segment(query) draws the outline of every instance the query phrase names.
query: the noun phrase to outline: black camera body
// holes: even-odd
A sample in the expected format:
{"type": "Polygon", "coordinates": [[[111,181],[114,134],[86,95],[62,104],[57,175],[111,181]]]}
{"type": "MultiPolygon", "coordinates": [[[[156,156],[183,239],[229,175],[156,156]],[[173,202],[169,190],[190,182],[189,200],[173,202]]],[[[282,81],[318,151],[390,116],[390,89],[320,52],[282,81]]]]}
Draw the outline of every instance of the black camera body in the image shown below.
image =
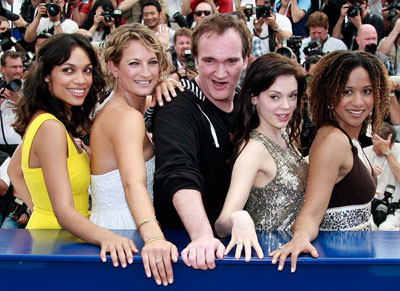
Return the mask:
{"type": "Polygon", "coordinates": [[[112,19],[114,19],[116,23],[122,16],[122,11],[119,9],[110,10],[112,9],[108,10],[103,12],[101,12],[101,14],[104,18],[104,22],[107,23],[113,22],[112,21],[112,19]]]}
{"type": "Polygon", "coordinates": [[[272,15],[273,11],[272,6],[271,6],[267,3],[263,5],[257,5],[256,8],[256,18],[259,19],[260,17],[265,18],[270,17],[272,15]]]}
{"type": "Polygon", "coordinates": [[[303,49],[304,54],[307,56],[315,55],[319,55],[323,56],[322,47],[321,43],[319,39],[315,39],[315,40],[310,41],[307,46],[303,49]]]}
{"type": "Polygon", "coordinates": [[[384,195],[383,199],[376,199],[378,198],[373,199],[371,207],[371,211],[373,215],[373,219],[376,225],[378,226],[383,222],[386,220],[388,214],[392,214],[398,207],[398,203],[390,203],[392,202],[393,194],[395,191],[395,186],[388,184],[385,189],[384,195]]]}
{"type": "Polygon", "coordinates": [[[35,61],[35,57],[36,57],[34,53],[29,51],[27,51],[22,54],[22,60],[24,68],[24,71],[28,71],[35,61]]]}
{"type": "Polygon", "coordinates": [[[54,17],[52,16],[56,16],[60,13],[60,9],[58,5],[59,4],[57,4],[53,2],[49,2],[45,4],[45,5],[47,9],[48,15],[54,17]]]}
{"type": "Polygon", "coordinates": [[[191,53],[191,50],[185,50],[185,60],[187,69],[192,70],[190,71],[194,71],[196,70],[195,61],[195,60],[191,53]]]}
{"type": "Polygon", "coordinates": [[[397,10],[400,10],[400,5],[399,1],[394,0],[393,3],[389,4],[386,8],[386,10],[389,10],[389,13],[387,18],[389,21],[393,19],[398,13],[397,14],[397,10]]]}
{"type": "Polygon", "coordinates": [[[11,21],[15,21],[19,19],[19,15],[12,12],[2,7],[4,6],[0,5],[0,16],[6,17],[7,19],[11,21]]]}
{"type": "Polygon", "coordinates": [[[253,14],[253,5],[251,4],[246,4],[246,5],[243,12],[249,21],[250,18],[253,14]]]}
{"type": "Polygon", "coordinates": [[[173,16],[173,18],[178,25],[180,26],[178,27],[189,27],[188,23],[187,23],[186,19],[180,11],[176,12],[173,16]]]}
{"type": "MultiPolygon", "coordinates": [[[[22,81],[19,79],[13,79],[9,82],[5,81],[4,79],[0,79],[0,91],[3,89],[7,89],[13,92],[16,92],[20,90],[22,86],[22,81]]],[[[0,98],[4,98],[5,97],[0,94],[0,98]]]]}
{"type": "Polygon", "coordinates": [[[361,13],[361,6],[356,4],[354,5],[352,5],[348,7],[347,14],[348,17],[352,18],[356,16],[357,16],[359,10],[361,13]]]}

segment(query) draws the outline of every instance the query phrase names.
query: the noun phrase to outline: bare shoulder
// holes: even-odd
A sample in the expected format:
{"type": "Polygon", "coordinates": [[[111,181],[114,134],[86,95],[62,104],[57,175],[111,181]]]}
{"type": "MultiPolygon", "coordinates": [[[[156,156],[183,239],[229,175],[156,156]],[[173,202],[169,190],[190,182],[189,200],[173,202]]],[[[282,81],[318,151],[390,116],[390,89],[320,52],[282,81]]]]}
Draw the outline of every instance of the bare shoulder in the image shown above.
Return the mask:
{"type": "Polygon", "coordinates": [[[266,160],[272,159],[272,157],[269,152],[261,141],[250,139],[246,146],[242,145],[242,150],[239,156],[238,155],[238,160],[244,161],[249,164],[255,165],[259,165],[259,168],[266,164],[266,160]]]}

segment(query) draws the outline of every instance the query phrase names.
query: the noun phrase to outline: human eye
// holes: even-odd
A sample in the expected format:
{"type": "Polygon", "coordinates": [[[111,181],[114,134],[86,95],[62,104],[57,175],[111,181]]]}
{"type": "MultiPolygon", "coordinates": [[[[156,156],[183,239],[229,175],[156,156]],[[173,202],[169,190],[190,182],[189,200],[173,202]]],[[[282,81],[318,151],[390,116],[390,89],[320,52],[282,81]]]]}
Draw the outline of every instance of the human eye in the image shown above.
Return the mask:
{"type": "Polygon", "coordinates": [[[371,94],[372,93],[372,89],[368,88],[367,88],[363,90],[363,93],[366,94],[371,94]]]}
{"type": "Polygon", "coordinates": [[[135,61],[131,61],[130,63],[129,61],[129,66],[135,66],[139,65],[139,62],[135,61]]]}
{"type": "Polygon", "coordinates": [[[352,93],[352,91],[348,89],[346,89],[343,91],[343,95],[347,96],[345,95],[351,95],[352,93]]]}
{"type": "Polygon", "coordinates": [[[65,73],[72,73],[73,71],[71,67],[65,67],[61,70],[65,73]]]}
{"type": "Polygon", "coordinates": [[[158,63],[158,61],[156,60],[150,60],[149,63],[151,65],[157,65],[158,63]]]}
{"type": "Polygon", "coordinates": [[[276,100],[279,99],[279,96],[275,95],[270,95],[270,97],[272,100],[276,100]]]}
{"type": "Polygon", "coordinates": [[[297,99],[298,95],[297,93],[292,93],[294,94],[289,95],[289,98],[293,99],[297,99]]]}
{"type": "Polygon", "coordinates": [[[207,58],[203,60],[206,64],[214,64],[215,62],[215,60],[210,58],[207,58]]]}
{"type": "Polygon", "coordinates": [[[91,74],[93,70],[93,68],[92,67],[88,67],[84,69],[85,74],[86,73],[90,73],[91,74]]]}
{"type": "Polygon", "coordinates": [[[238,63],[238,59],[230,59],[229,58],[228,63],[233,65],[237,63],[238,63]]]}

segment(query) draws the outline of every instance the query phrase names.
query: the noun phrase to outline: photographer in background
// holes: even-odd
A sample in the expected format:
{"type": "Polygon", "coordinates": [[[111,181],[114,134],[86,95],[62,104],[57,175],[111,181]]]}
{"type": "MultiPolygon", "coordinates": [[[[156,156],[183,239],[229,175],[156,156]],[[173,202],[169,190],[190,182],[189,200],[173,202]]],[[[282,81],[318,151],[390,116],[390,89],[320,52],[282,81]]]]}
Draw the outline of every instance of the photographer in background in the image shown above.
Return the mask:
{"type": "Polygon", "coordinates": [[[393,194],[393,202],[398,202],[400,198],[400,165],[399,161],[400,155],[400,143],[395,143],[396,135],[396,131],[392,125],[385,123],[381,129],[373,135],[372,141],[372,145],[363,149],[370,162],[377,176],[378,182],[376,191],[378,198],[381,198],[386,186],[389,184],[395,186],[395,191],[393,194]]]}
{"type": "Polygon", "coordinates": [[[390,57],[396,69],[396,75],[400,75],[400,40],[399,36],[400,32],[400,18],[396,16],[394,26],[392,30],[389,34],[388,36],[381,40],[378,47],[378,51],[386,56],[390,57]]]}
{"type": "Polygon", "coordinates": [[[292,26],[289,18],[283,15],[273,12],[274,1],[255,0],[245,0],[241,2],[241,6],[245,14],[248,18],[247,26],[253,34],[255,36],[262,40],[263,49],[265,53],[274,52],[279,42],[286,38],[292,37],[292,26]],[[253,13],[253,7],[255,7],[255,16],[253,13]]]}
{"type": "Polygon", "coordinates": [[[388,72],[389,76],[395,76],[395,71],[394,66],[390,58],[381,53],[377,49],[378,39],[377,32],[374,26],[368,24],[364,24],[359,27],[358,32],[356,39],[358,46],[360,51],[364,51],[369,52],[375,55],[385,66],[388,72]]]}
{"type": "Polygon", "coordinates": [[[15,116],[12,110],[13,104],[14,102],[18,102],[21,97],[19,93],[19,88],[12,86],[8,86],[11,84],[20,84],[23,74],[23,64],[21,54],[14,51],[5,51],[2,56],[0,63],[1,65],[0,70],[3,76],[0,87],[0,130],[1,128],[0,137],[0,150],[7,153],[11,157],[16,148],[21,142],[21,137],[16,133],[11,125],[15,120],[15,116]]]}
{"type": "Polygon", "coordinates": [[[82,1],[78,0],[67,0],[65,6],[64,10],[64,14],[65,18],[75,21],[78,25],[80,28],[86,19],[87,19],[88,15],[82,11],[82,8],[86,5],[88,5],[88,3],[83,3],[82,1]]]}
{"type": "Polygon", "coordinates": [[[347,3],[342,6],[341,10],[341,14],[333,30],[332,35],[334,37],[340,39],[345,43],[349,50],[357,50],[358,48],[357,44],[355,40],[356,35],[359,28],[362,24],[370,24],[374,26],[377,32],[378,36],[378,41],[384,36],[385,30],[384,24],[382,18],[376,15],[368,13],[366,0],[348,0],[347,3]]]}
{"type": "Polygon", "coordinates": [[[110,0],[97,0],[93,5],[88,17],[85,21],[82,26],[83,29],[87,29],[92,36],[92,41],[97,42],[101,41],[106,39],[111,32],[116,28],[116,23],[112,13],[114,9],[112,4],[110,0]]]}
{"type": "Polygon", "coordinates": [[[317,11],[311,14],[308,19],[307,24],[309,31],[309,37],[302,40],[302,45],[300,49],[300,55],[301,63],[305,62],[306,56],[310,55],[315,54],[321,55],[330,52],[338,50],[347,50],[347,48],[343,41],[336,38],[332,37],[328,34],[329,26],[329,22],[328,17],[325,13],[317,11]]]}
{"type": "Polygon", "coordinates": [[[15,189],[12,185],[9,177],[7,173],[8,166],[10,161],[9,156],[3,163],[0,167],[0,228],[3,229],[20,229],[24,228],[28,222],[33,204],[30,197],[25,197],[26,203],[19,196],[15,189]],[[3,216],[3,222],[1,219],[3,216]]]}
{"type": "Polygon", "coordinates": [[[192,55],[190,50],[191,46],[191,41],[192,31],[187,28],[180,28],[175,32],[174,39],[174,51],[172,54],[172,60],[175,68],[169,76],[179,81],[183,78],[191,80],[198,75],[197,74],[194,59],[192,55]]]}
{"type": "Polygon", "coordinates": [[[32,23],[27,27],[24,38],[26,42],[32,42],[35,40],[36,36],[44,32],[47,32],[52,34],[67,33],[72,33],[76,32],[79,28],[76,22],[75,22],[70,19],[65,19],[63,15],[64,4],[64,0],[55,0],[55,2],[50,2],[53,0],[45,0],[45,3],[40,3],[37,7],[36,11],[36,15],[32,23]]]}

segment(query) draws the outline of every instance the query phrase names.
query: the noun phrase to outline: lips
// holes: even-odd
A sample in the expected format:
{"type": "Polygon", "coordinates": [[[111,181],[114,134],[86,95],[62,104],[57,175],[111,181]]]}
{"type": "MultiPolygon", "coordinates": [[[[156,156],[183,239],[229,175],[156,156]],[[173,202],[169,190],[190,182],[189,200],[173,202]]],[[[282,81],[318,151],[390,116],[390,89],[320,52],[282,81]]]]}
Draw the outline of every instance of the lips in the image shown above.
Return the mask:
{"type": "Polygon", "coordinates": [[[213,80],[214,81],[212,81],[215,88],[220,90],[225,88],[227,86],[228,82],[221,82],[213,80]]]}
{"type": "Polygon", "coordinates": [[[283,122],[287,122],[289,120],[289,116],[291,115],[288,114],[276,114],[277,117],[279,121],[283,122]]]}
{"type": "Polygon", "coordinates": [[[364,110],[347,110],[347,112],[349,112],[351,116],[355,117],[353,118],[358,118],[362,116],[364,112],[364,110]]]}
{"type": "Polygon", "coordinates": [[[68,89],[68,91],[72,93],[74,96],[79,97],[84,97],[85,95],[86,89],[78,88],[80,89],[75,88],[73,89],[68,89]]]}

